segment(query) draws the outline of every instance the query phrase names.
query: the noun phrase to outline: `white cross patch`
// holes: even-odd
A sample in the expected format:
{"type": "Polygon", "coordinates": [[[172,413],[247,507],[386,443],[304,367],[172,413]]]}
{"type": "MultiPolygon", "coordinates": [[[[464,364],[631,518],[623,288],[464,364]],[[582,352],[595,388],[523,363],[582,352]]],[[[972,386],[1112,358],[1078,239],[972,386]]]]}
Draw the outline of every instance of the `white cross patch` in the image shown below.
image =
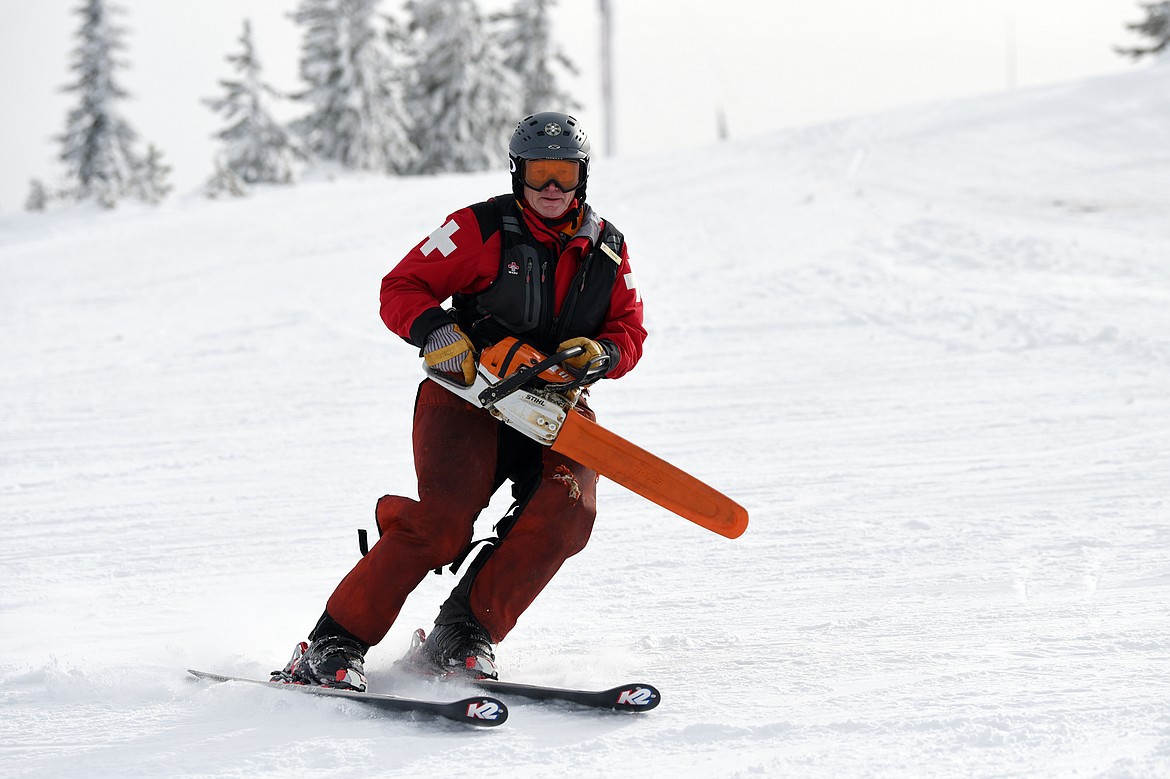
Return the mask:
{"type": "Polygon", "coordinates": [[[426,241],[421,245],[420,249],[425,256],[437,249],[445,257],[449,256],[457,247],[451,237],[459,228],[457,223],[452,219],[432,232],[426,241]]]}
{"type": "Polygon", "coordinates": [[[627,289],[635,292],[635,296],[636,302],[641,302],[640,292],[638,291],[635,277],[633,272],[626,273],[623,278],[627,289]]]}

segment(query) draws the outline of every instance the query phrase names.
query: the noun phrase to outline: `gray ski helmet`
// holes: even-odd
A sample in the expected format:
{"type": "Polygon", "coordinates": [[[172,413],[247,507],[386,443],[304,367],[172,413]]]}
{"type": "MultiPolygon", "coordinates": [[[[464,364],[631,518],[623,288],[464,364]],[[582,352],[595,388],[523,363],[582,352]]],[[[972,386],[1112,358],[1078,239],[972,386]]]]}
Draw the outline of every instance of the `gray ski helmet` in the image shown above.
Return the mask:
{"type": "Polygon", "coordinates": [[[581,164],[581,181],[576,190],[576,197],[584,203],[589,169],[589,155],[590,145],[588,137],[576,118],[562,112],[544,111],[525,117],[517,125],[509,144],[509,165],[512,178],[514,195],[522,197],[523,187],[521,168],[524,160],[539,159],[564,159],[579,160],[581,164]]]}

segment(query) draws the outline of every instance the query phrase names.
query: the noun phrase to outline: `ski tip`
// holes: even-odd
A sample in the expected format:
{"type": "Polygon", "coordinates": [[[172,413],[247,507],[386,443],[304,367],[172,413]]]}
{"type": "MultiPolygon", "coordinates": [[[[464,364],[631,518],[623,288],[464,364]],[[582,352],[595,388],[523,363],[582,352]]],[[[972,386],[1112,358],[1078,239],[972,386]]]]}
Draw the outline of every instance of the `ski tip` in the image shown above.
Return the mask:
{"type": "Polygon", "coordinates": [[[467,723],[482,727],[494,727],[504,724],[508,718],[508,710],[506,705],[499,699],[489,696],[478,696],[457,701],[447,705],[448,715],[467,723]]]}
{"type": "Polygon", "coordinates": [[[658,706],[661,701],[661,694],[657,688],[652,685],[637,683],[616,687],[609,691],[613,701],[613,708],[617,710],[642,712],[651,710],[658,706]]]}

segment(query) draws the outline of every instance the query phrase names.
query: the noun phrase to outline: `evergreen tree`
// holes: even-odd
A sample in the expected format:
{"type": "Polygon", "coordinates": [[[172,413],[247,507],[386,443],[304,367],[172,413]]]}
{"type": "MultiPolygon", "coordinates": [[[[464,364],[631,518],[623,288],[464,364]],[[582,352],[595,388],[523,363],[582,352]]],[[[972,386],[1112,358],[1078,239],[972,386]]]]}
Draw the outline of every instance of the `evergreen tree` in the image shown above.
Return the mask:
{"type": "Polygon", "coordinates": [[[215,162],[215,172],[206,184],[205,190],[206,196],[213,199],[225,194],[234,197],[245,197],[248,193],[247,186],[220,156],[215,162]]]}
{"type": "Polygon", "coordinates": [[[255,54],[250,23],[246,18],[240,40],[242,51],[226,56],[239,74],[238,80],[221,80],[220,84],[226,91],[225,97],[203,101],[214,110],[223,114],[230,125],[215,135],[225,143],[219,164],[224,165],[246,183],[289,183],[293,181],[295,160],[303,156],[287,132],[269,113],[267,105],[268,98],[279,98],[280,94],[261,79],[262,68],[255,54]]]}
{"type": "Polygon", "coordinates": [[[558,86],[554,66],[558,66],[572,75],[579,73],[574,64],[553,40],[549,13],[556,0],[516,0],[512,11],[496,15],[493,19],[504,24],[500,34],[505,51],[505,65],[518,76],[521,86],[521,114],[526,115],[546,110],[571,111],[582,106],[566,91],[558,86]]]}
{"type": "Polygon", "coordinates": [[[59,158],[66,164],[67,183],[63,194],[78,200],[94,197],[106,207],[113,207],[119,199],[142,189],[138,180],[143,164],[133,150],[137,135],[119,113],[115,105],[128,94],[117,84],[115,71],[124,64],[116,59],[116,53],[125,47],[122,43],[123,29],[115,24],[113,17],[122,11],[104,0],[83,0],[77,11],[83,21],[78,33],[79,42],[73,53],[72,69],[77,75],[76,81],[65,89],[79,95],[79,105],[69,112],[65,134],[59,137],[63,147],[59,158]]]}
{"type": "Polygon", "coordinates": [[[28,196],[25,203],[25,209],[29,211],[44,211],[49,200],[49,195],[43,183],[38,179],[30,179],[30,188],[28,196]]]}
{"type": "MultiPolygon", "coordinates": [[[[412,57],[410,34],[408,29],[393,16],[383,15],[384,43],[391,65],[391,71],[395,81],[396,93],[402,115],[407,116],[407,97],[412,91],[412,85],[416,80],[416,74],[412,57]]],[[[412,118],[402,123],[409,140],[412,133],[412,118]]],[[[411,163],[417,157],[418,151],[411,140],[411,163]]]]}
{"type": "Polygon", "coordinates": [[[519,84],[517,78],[504,64],[502,48],[487,32],[486,25],[473,0],[411,0],[406,4],[409,14],[416,75],[408,101],[412,115],[416,118],[414,140],[419,149],[419,159],[415,169],[419,173],[475,171],[500,167],[506,158],[507,141],[520,115],[519,84]]]}
{"type": "Polygon", "coordinates": [[[372,23],[377,0],[303,0],[292,18],[306,27],[299,72],[310,87],[297,97],[311,105],[310,113],[295,123],[311,151],[328,160],[335,160],[350,168],[402,173],[411,166],[416,151],[409,139],[400,76],[395,72],[385,40],[378,35],[372,23]]]}
{"type": "Polygon", "coordinates": [[[137,172],[136,179],[136,194],[145,201],[154,204],[159,204],[172,189],[168,179],[172,167],[162,162],[162,153],[154,144],[150,144],[147,151],[147,155],[137,172]]]}
{"type": "Polygon", "coordinates": [[[1160,55],[1165,53],[1170,42],[1170,0],[1163,0],[1162,2],[1146,3],[1141,4],[1147,15],[1143,21],[1126,25],[1126,28],[1152,40],[1149,45],[1128,48],[1115,47],[1119,53],[1138,59],[1148,55],[1160,55]]]}

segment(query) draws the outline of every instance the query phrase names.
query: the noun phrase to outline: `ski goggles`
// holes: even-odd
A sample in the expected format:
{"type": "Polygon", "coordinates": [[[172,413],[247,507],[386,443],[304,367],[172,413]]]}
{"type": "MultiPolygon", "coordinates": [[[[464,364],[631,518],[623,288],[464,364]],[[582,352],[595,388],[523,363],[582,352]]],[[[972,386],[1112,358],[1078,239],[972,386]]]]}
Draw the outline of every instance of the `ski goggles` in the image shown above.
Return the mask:
{"type": "Polygon", "coordinates": [[[564,192],[575,190],[581,183],[582,166],[580,161],[564,159],[537,159],[533,160],[524,160],[522,169],[524,185],[538,191],[544,189],[550,182],[555,184],[564,192]]]}

